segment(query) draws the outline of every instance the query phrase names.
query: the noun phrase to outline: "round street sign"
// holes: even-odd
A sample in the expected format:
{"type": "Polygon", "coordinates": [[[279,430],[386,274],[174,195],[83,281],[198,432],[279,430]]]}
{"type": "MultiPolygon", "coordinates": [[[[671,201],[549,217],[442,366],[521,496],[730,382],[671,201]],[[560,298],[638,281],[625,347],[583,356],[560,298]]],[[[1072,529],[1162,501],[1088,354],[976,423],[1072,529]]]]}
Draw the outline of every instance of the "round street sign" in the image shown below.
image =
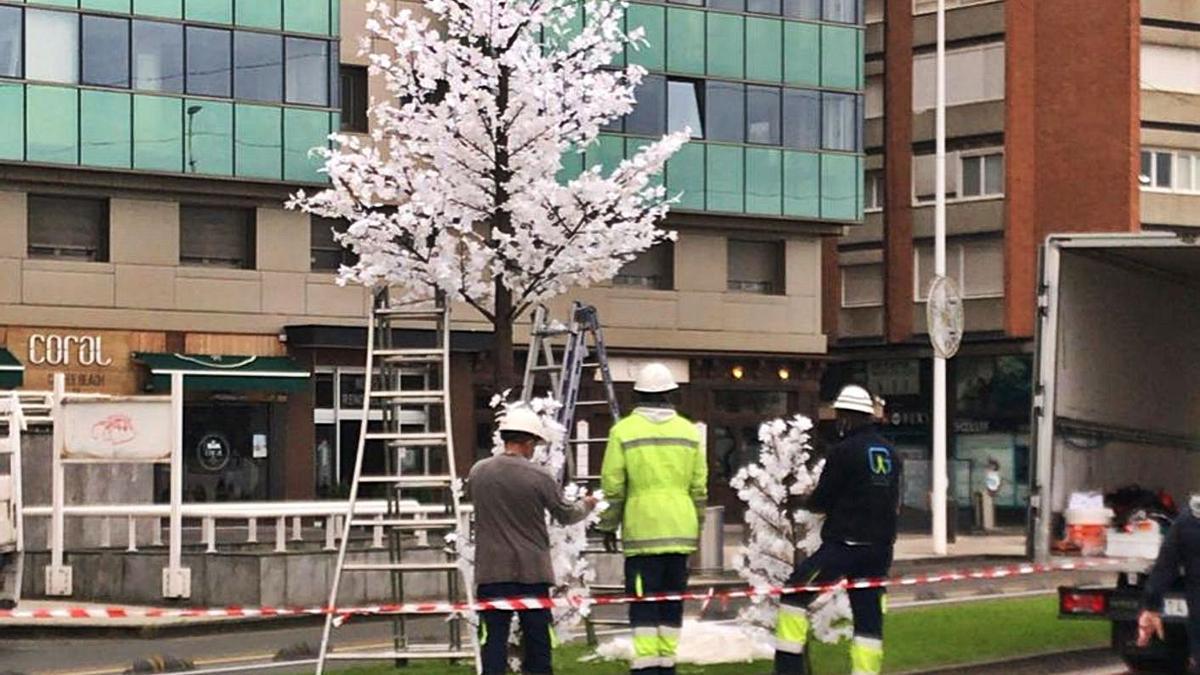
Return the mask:
{"type": "Polygon", "coordinates": [[[940,275],[932,281],[929,290],[927,306],[927,322],[932,347],[936,356],[946,359],[952,358],[957,352],[961,343],[964,327],[964,307],[960,290],[954,279],[940,275]]]}

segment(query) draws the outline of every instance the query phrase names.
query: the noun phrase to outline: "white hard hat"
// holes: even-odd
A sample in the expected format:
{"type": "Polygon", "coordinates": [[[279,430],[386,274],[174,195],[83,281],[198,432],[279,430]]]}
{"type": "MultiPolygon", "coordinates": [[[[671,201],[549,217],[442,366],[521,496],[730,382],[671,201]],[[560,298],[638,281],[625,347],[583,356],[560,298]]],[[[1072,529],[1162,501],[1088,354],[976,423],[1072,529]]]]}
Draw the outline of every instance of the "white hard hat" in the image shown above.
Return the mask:
{"type": "Polygon", "coordinates": [[[522,432],[534,436],[542,441],[546,441],[546,433],[542,422],[538,414],[528,407],[523,405],[516,405],[508,408],[500,420],[499,431],[505,431],[522,432]]]}
{"type": "Polygon", "coordinates": [[[874,400],[866,389],[857,385],[847,385],[842,389],[833,405],[834,409],[858,412],[870,415],[875,415],[875,407],[874,400]]]}
{"type": "Polygon", "coordinates": [[[634,383],[634,391],[645,393],[660,393],[678,390],[678,385],[667,366],[659,362],[653,362],[644,366],[640,371],[634,383]]]}

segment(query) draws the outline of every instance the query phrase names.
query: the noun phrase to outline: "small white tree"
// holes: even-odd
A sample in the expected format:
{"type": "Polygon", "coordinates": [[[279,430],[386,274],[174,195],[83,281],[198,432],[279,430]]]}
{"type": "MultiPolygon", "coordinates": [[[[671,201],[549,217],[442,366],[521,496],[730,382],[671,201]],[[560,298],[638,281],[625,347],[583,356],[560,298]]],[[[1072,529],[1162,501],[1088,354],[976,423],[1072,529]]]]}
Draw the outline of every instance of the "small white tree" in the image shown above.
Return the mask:
{"type": "MultiPolygon", "coordinates": [[[[820,545],[821,516],[802,509],[790,510],[789,499],[810,494],[816,489],[825,461],[812,462],[810,435],[813,425],[808,417],[797,415],[788,419],[776,419],[762,424],[759,429],[760,453],[757,460],[739,470],[730,483],[746,506],[745,519],[749,539],[735,560],[735,567],[741,577],[758,590],[783,586],[793,570],[793,561],[811,555],[820,545]]],[[[833,643],[851,637],[852,630],[849,600],[844,590],[822,593],[810,606],[810,617],[814,635],[823,642],[833,643]]],[[[778,596],[758,594],[740,616],[744,624],[774,630],[779,602],[778,596]]]]}
{"type": "Polygon", "coordinates": [[[370,140],[339,134],[333,150],[322,150],[333,187],[312,195],[298,192],[289,203],[291,207],[351,223],[339,240],[359,256],[357,263],[340,271],[341,282],[397,285],[402,300],[427,298],[436,289],[473,307],[495,326],[493,365],[497,383],[510,385],[514,376],[512,324],[529,306],[574,288],[610,279],[632,257],[674,234],[656,228],[670,206],[664,190],[652,180],[687,137],[682,131],[650,143],[608,173],[594,166],[565,181],[559,179],[564,155],[582,152],[596,141],[601,125],[630,112],[645,69],[631,65],[619,70],[610,65],[626,44],[643,45],[642,30],[622,31],[623,0],[424,0],[424,13],[405,9],[393,13],[388,3],[371,0],[362,51],[370,57],[370,73],[381,76],[389,97],[372,102],[370,140]]]}
{"type": "MultiPolygon", "coordinates": [[[[594,495],[601,499],[591,514],[581,522],[571,525],[560,525],[546,514],[552,564],[555,578],[551,591],[552,596],[585,598],[590,595],[589,587],[595,580],[595,571],[590,561],[584,554],[587,543],[587,528],[599,522],[600,515],[609,505],[602,500],[603,494],[598,492],[594,495]]],[[[527,403],[510,403],[506,401],[507,391],[492,398],[491,406],[498,411],[513,405],[529,405],[540,417],[548,437],[547,442],[538,445],[531,460],[557,479],[561,478],[566,459],[567,432],[555,419],[561,404],[551,398],[533,398],[527,403]]],[[[460,568],[463,572],[465,583],[474,585],[474,545],[469,533],[460,528],[458,533],[448,538],[452,553],[457,554],[460,568]]],[[[555,630],[562,636],[572,634],[590,610],[585,602],[571,607],[553,609],[555,630]]],[[[574,502],[586,495],[585,487],[570,482],[563,490],[567,502],[574,502]]],[[[515,615],[509,640],[514,647],[520,643],[519,625],[515,615]]],[[[493,454],[503,454],[504,446],[497,431],[493,435],[493,454]]],[[[516,671],[520,670],[519,658],[513,656],[511,664],[516,671]]],[[[467,618],[472,625],[478,625],[477,617],[472,615],[467,618]]]]}

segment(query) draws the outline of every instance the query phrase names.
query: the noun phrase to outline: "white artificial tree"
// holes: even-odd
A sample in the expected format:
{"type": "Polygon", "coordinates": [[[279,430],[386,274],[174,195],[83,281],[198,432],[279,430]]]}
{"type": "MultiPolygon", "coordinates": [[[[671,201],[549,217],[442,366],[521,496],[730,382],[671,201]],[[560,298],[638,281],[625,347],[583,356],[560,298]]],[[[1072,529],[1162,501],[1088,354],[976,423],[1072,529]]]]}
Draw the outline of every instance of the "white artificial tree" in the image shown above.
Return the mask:
{"type": "MultiPolygon", "coordinates": [[[[792,571],[794,562],[814,553],[821,544],[820,531],[823,517],[803,509],[792,509],[789,504],[793,497],[803,497],[814,492],[824,465],[824,460],[813,462],[811,455],[811,420],[801,414],[787,419],[777,419],[763,423],[759,429],[760,453],[756,461],[740,469],[730,483],[746,506],[745,515],[748,540],[735,560],[735,566],[740,576],[756,589],[783,587],[792,571]]],[[[841,589],[821,594],[810,606],[810,619],[814,635],[823,642],[834,643],[852,636],[849,601],[845,591],[841,589]]],[[[740,617],[745,624],[768,630],[774,630],[780,598],[764,592],[756,595],[740,617]]]]}
{"type": "Polygon", "coordinates": [[[637,254],[674,234],[658,228],[672,201],[654,178],[686,139],[686,130],[651,141],[608,173],[593,165],[574,177],[560,175],[565,155],[582,153],[596,142],[601,125],[629,113],[645,69],[635,65],[613,68],[613,59],[628,45],[643,45],[642,29],[623,30],[623,0],[423,0],[423,10],[391,10],[391,3],[372,0],[361,48],[385,86],[388,97],[372,101],[370,138],[336,134],[332,150],[322,150],[332,187],[314,194],[296,193],[288,206],[350,223],[338,240],[357,254],[358,262],[340,270],[340,280],[374,287],[391,283],[404,301],[428,298],[434,290],[472,306],[495,327],[493,362],[496,383],[510,387],[515,377],[512,328],[515,320],[532,305],[567,291],[610,279],[637,254]]]}
{"type": "MultiPolygon", "coordinates": [[[[599,522],[600,514],[609,506],[599,491],[593,494],[600,499],[596,507],[582,522],[564,526],[546,515],[554,577],[551,593],[554,597],[587,598],[590,594],[589,586],[595,579],[595,570],[584,552],[587,545],[587,529],[599,522]]],[[[528,406],[538,414],[547,433],[547,441],[538,445],[530,461],[542,467],[557,480],[561,479],[566,460],[566,431],[556,418],[560,404],[552,398],[533,398],[526,403],[506,401],[510,391],[492,397],[491,406],[498,411],[517,405],[528,406]]],[[[465,583],[474,585],[474,544],[469,532],[460,526],[458,533],[449,537],[450,551],[458,556],[459,566],[463,573],[465,583]]],[[[559,635],[571,635],[590,611],[585,601],[566,607],[553,609],[554,626],[559,635]]],[[[564,486],[564,496],[567,502],[576,502],[587,494],[585,487],[573,482],[564,486]]],[[[520,643],[519,625],[515,615],[509,641],[514,647],[520,643]]],[[[493,433],[493,454],[502,454],[505,449],[498,433],[493,433]]],[[[519,659],[514,655],[511,664],[516,671],[520,671],[519,659]]],[[[478,619],[473,613],[467,616],[472,626],[477,625],[478,619]]]]}

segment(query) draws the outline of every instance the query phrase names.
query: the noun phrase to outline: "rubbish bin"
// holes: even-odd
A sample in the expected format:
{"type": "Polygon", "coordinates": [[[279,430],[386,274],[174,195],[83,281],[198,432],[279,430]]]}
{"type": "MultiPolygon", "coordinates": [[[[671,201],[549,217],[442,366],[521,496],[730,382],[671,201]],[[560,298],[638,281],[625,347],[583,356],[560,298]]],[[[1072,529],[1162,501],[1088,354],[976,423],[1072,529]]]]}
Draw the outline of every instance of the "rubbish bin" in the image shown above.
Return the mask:
{"type": "Polygon", "coordinates": [[[697,573],[720,573],[724,568],[724,506],[708,506],[706,510],[705,520],[700,538],[699,562],[696,569],[697,573]]]}

